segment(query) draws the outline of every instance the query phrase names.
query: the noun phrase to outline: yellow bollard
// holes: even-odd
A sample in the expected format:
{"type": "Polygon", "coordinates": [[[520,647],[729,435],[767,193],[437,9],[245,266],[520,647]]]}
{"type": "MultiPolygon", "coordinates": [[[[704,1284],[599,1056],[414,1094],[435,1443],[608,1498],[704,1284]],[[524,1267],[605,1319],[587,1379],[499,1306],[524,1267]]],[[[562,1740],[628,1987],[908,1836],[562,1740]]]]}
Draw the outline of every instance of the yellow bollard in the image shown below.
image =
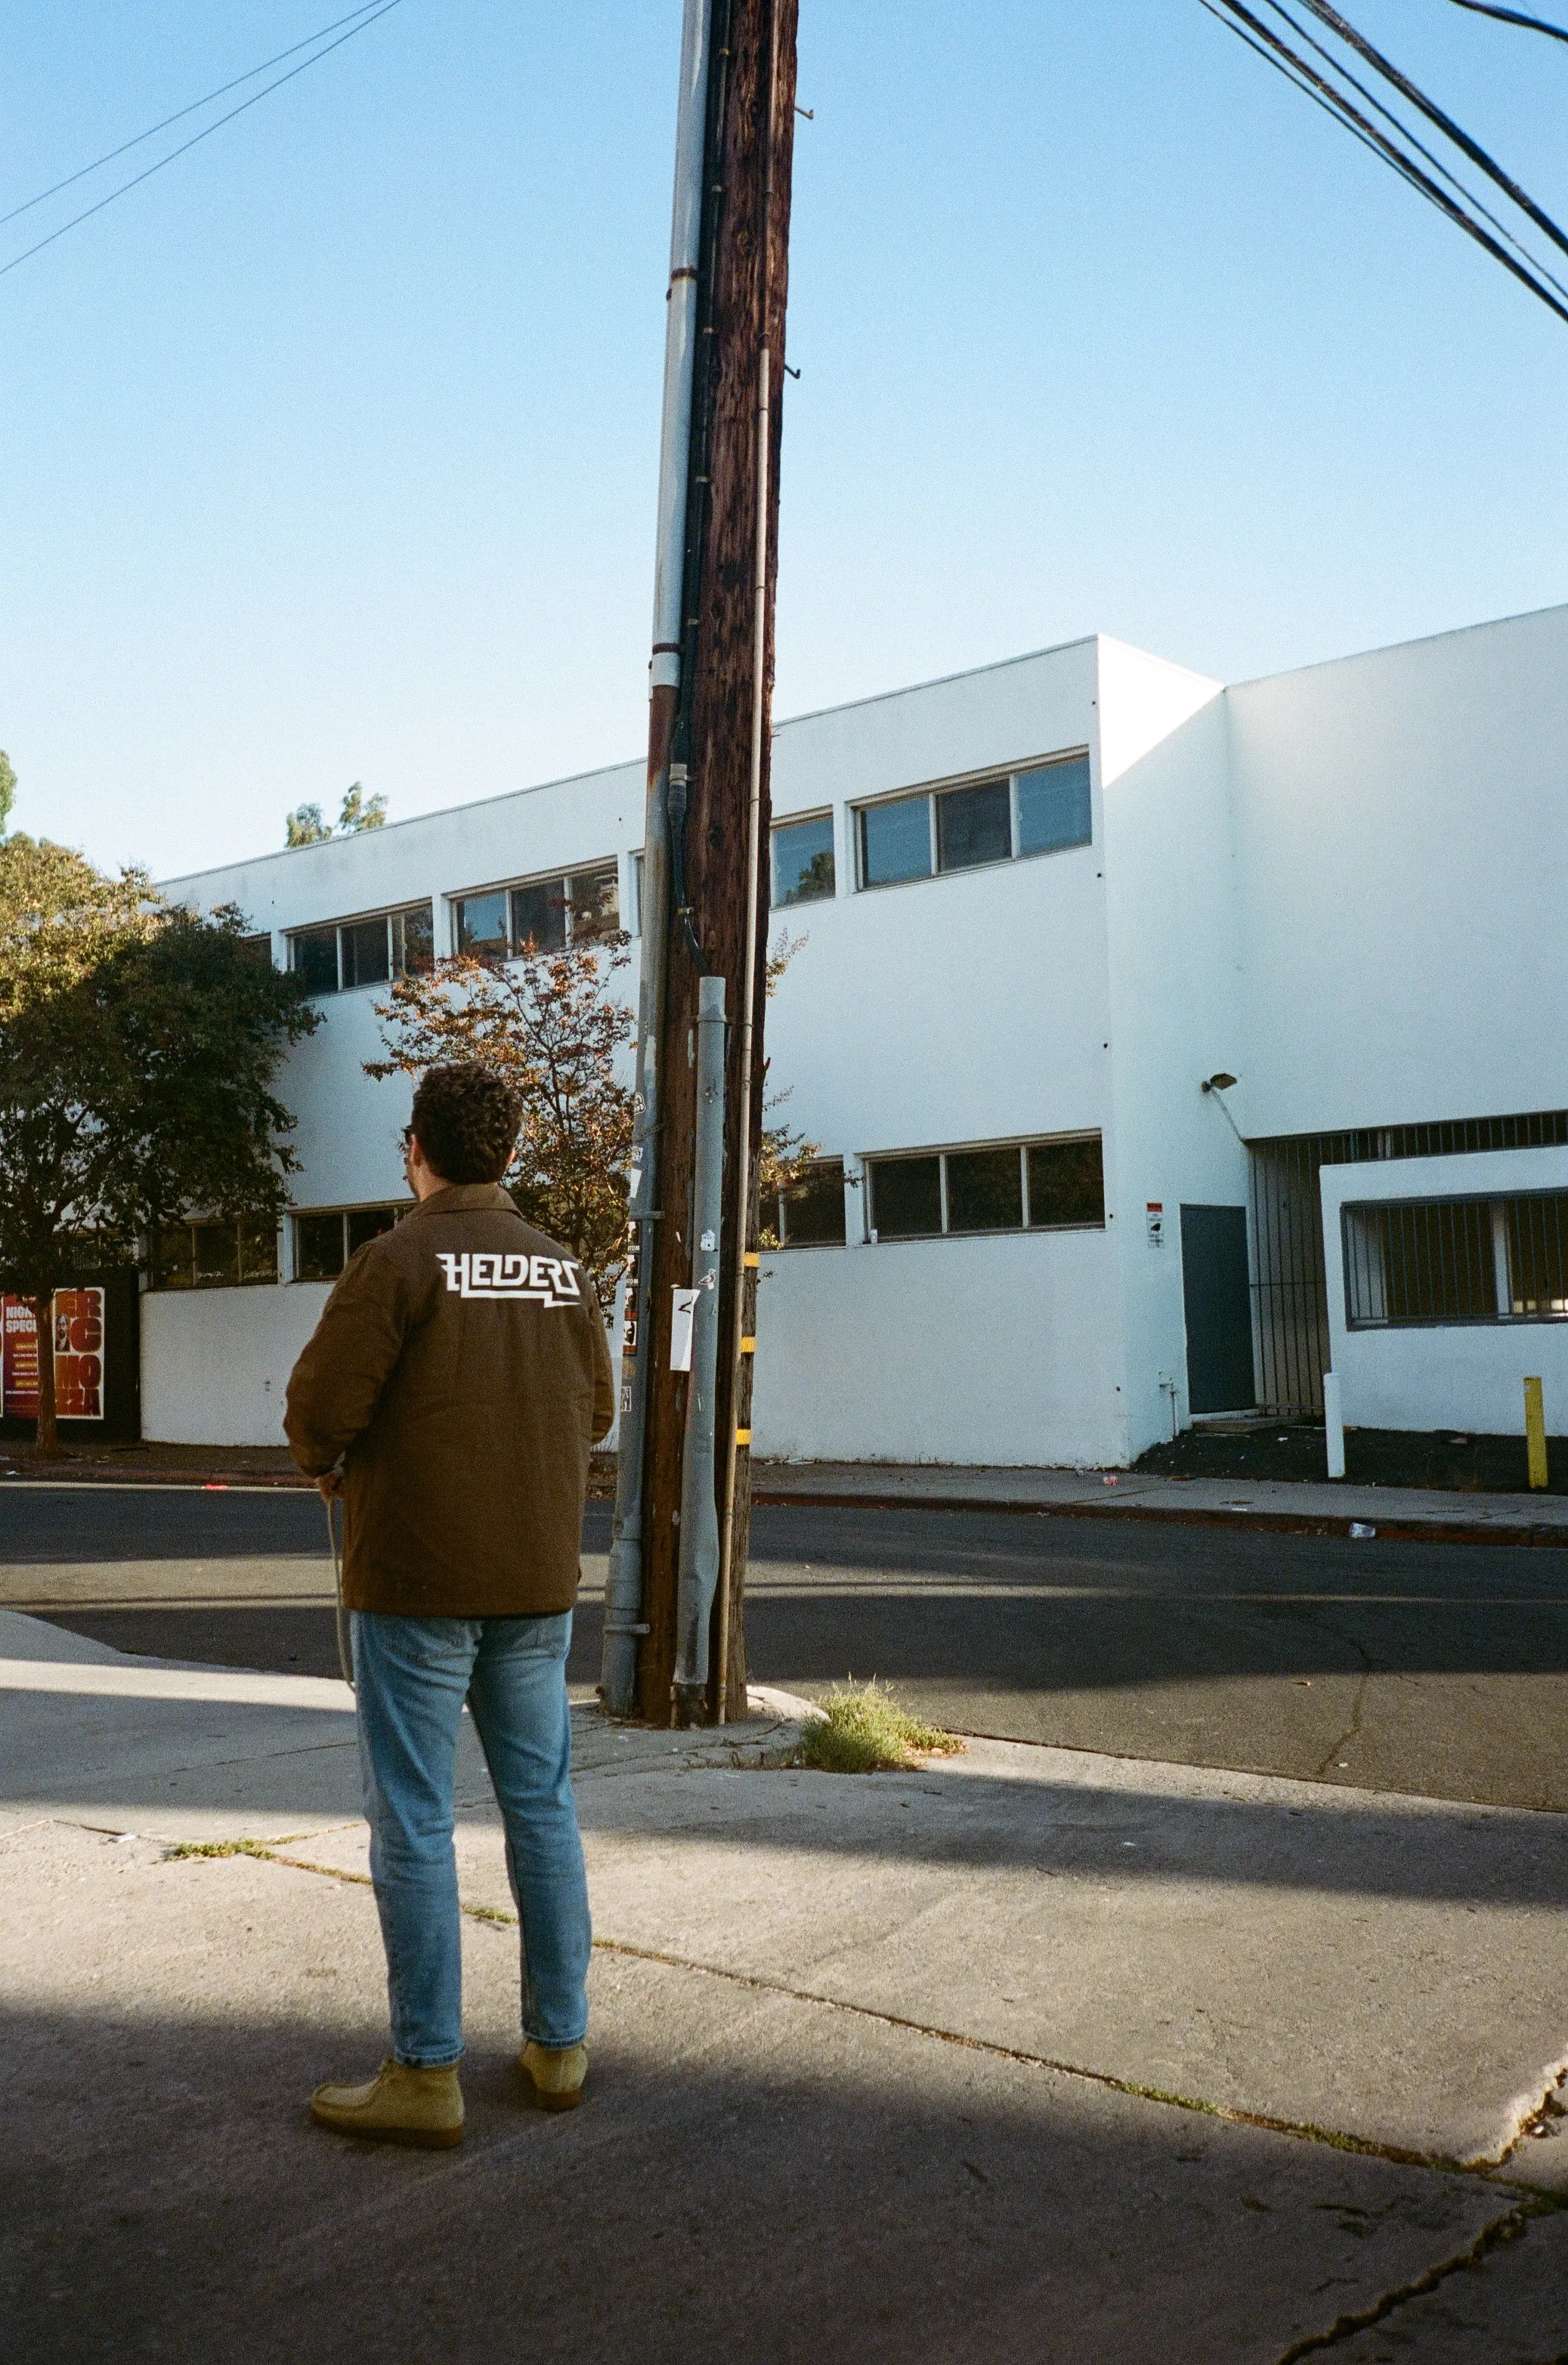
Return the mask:
{"type": "Polygon", "coordinates": [[[1524,1378],[1525,1418],[1529,1484],[1531,1489],[1545,1489],[1549,1484],[1549,1476],[1542,1384],[1541,1379],[1538,1376],[1524,1378]]]}

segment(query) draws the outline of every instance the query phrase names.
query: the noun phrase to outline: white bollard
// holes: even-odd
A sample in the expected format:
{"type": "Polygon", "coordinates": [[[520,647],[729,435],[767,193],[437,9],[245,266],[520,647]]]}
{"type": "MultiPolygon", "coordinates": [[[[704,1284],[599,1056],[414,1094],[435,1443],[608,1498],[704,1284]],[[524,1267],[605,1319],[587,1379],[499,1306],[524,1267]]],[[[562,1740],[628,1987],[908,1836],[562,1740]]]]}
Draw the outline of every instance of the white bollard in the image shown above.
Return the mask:
{"type": "Polygon", "coordinates": [[[1343,1479],[1345,1473],[1345,1449],[1341,1384],[1339,1375],[1330,1372],[1324,1374],[1323,1388],[1326,1432],[1327,1476],[1333,1480],[1343,1479]]]}

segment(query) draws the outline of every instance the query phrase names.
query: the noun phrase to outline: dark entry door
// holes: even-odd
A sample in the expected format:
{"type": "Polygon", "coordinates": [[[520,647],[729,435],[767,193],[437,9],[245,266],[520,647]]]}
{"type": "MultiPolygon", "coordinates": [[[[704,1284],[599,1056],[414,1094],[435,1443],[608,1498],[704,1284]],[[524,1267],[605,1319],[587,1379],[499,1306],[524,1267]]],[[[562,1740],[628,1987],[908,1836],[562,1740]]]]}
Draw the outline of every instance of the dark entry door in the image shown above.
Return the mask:
{"type": "Polygon", "coordinates": [[[1190,1411],[1193,1414],[1251,1409],[1256,1402],[1245,1206],[1182,1205],[1180,1212],[1190,1411]]]}

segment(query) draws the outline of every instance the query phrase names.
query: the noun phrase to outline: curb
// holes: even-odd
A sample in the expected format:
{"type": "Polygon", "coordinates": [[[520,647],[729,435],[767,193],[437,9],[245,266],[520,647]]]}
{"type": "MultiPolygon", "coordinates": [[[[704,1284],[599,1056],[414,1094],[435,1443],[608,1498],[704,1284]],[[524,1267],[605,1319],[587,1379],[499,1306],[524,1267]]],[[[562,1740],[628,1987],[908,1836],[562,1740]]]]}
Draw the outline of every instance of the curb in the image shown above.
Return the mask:
{"type": "MultiPolygon", "coordinates": [[[[934,1512],[1182,1525],[1308,1536],[1350,1537],[1353,1529],[1374,1523],[1377,1541],[1568,1548],[1568,1523],[1491,1525],[1438,1518],[1401,1518],[1397,1509],[1370,1524],[1342,1514],[1305,1514],[1284,1509],[1258,1510],[1105,1502],[1066,1503],[975,1496],[856,1493],[757,1488],[752,1503],[768,1507],[934,1512]]],[[[207,1491],[313,1490],[315,1482],[299,1474],[232,1472],[219,1475],[185,1471],[17,1468],[0,1474],[0,1483],[185,1488],[207,1491]]]]}
{"type": "MultiPolygon", "coordinates": [[[[1288,1510],[1229,1510],[1226,1508],[1096,1502],[1068,1504],[1039,1500],[999,1500],[988,1497],[854,1494],[757,1489],[752,1496],[753,1504],[812,1508],[935,1511],[1227,1528],[1297,1535],[1346,1537],[1366,1522],[1344,1515],[1295,1513],[1288,1510]]],[[[1375,1521],[1376,1539],[1387,1541],[1568,1547],[1568,1523],[1494,1526],[1439,1519],[1401,1519],[1397,1513],[1375,1521]]]]}

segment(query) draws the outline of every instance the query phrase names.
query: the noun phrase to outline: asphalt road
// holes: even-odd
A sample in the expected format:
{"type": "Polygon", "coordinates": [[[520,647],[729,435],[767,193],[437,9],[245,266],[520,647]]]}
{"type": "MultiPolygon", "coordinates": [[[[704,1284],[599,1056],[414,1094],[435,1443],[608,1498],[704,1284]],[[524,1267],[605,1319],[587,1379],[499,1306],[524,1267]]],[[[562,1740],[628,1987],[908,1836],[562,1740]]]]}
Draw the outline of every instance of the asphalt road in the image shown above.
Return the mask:
{"type": "MultiPolygon", "coordinates": [[[[879,1676],[935,1720],[962,1732],[1495,1804],[1568,1810],[1568,1550],[1279,1536],[1235,1529],[964,1512],[758,1508],[745,1622],[754,1679],[812,1694],[848,1676],[879,1676]]],[[[284,1671],[335,1673],[330,1572],[320,1504],[303,1492],[14,1485],[0,1492],[0,1599],[132,1652],[284,1671]]],[[[584,1590],[569,1676],[586,1694],[596,1681],[609,1506],[590,1505],[585,1536],[584,1590]]]]}

